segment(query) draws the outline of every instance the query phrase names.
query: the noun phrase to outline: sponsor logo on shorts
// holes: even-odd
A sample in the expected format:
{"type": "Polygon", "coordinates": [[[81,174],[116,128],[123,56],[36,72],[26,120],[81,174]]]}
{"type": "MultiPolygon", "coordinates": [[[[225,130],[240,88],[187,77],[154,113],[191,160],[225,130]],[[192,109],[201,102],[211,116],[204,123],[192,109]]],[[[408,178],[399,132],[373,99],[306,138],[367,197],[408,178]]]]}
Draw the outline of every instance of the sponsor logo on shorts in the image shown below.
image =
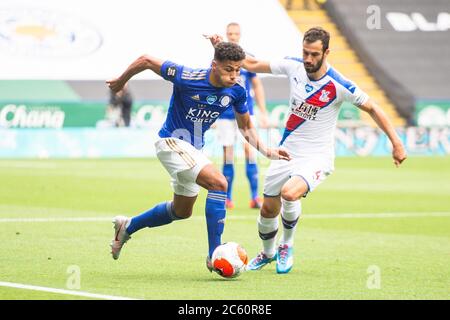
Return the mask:
{"type": "Polygon", "coordinates": [[[315,172],[315,178],[314,176],[315,180],[319,180],[321,176],[321,172],[322,173],[320,170],[315,172]]]}

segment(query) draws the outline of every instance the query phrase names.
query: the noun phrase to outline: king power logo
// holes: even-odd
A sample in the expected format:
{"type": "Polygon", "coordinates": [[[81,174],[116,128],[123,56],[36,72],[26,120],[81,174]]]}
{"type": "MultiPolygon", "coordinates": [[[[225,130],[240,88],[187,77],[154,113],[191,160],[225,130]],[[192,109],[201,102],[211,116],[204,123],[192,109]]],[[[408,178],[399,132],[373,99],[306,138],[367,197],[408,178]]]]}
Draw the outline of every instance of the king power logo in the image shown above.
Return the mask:
{"type": "Polygon", "coordinates": [[[212,123],[219,117],[220,113],[216,111],[208,110],[193,108],[191,107],[189,110],[187,116],[186,114],[186,119],[192,121],[192,122],[203,123],[212,123]]]}

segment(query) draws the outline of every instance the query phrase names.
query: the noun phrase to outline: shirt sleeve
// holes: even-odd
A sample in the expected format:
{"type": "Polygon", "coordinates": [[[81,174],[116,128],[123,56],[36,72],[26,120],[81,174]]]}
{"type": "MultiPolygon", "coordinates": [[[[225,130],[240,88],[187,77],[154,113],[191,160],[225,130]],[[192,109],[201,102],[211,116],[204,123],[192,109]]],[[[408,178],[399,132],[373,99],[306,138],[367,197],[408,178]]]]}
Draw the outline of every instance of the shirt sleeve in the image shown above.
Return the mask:
{"type": "Polygon", "coordinates": [[[171,61],[166,61],[162,64],[161,69],[161,75],[164,79],[169,81],[177,85],[181,85],[181,75],[183,71],[184,66],[180,65],[177,64],[171,61]]]}
{"type": "Polygon", "coordinates": [[[349,102],[358,107],[362,105],[368,101],[369,97],[368,95],[355,84],[353,82],[349,82],[349,86],[347,87],[345,91],[346,93],[344,97],[345,101],[349,102]]]}
{"type": "Polygon", "coordinates": [[[250,72],[248,72],[248,78],[251,79],[255,77],[256,77],[256,73],[250,72]]]}
{"type": "Polygon", "coordinates": [[[247,93],[245,89],[243,87],[240,94],[235,101],[233,106],[235,111],[241,114],[248,112],[247,99],[247,93]]]}
{"type": "Polygon", "coordinates": [[[275,60],[270,62],[270,68],[272,73],[276,75],[285,75],[289,76],[292,72],[296,70],[298,63],[302,63],[302,60],[298,58],[294,58],[286,57],[286,58],[279,60],[275,60]]]}

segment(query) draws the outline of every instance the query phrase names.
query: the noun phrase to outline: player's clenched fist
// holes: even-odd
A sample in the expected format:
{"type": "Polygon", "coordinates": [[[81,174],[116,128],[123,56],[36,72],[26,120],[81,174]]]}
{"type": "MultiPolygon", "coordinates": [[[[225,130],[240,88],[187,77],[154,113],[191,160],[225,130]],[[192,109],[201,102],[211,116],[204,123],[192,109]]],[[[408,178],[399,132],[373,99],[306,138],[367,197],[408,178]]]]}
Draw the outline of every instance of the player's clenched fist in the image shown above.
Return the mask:
{"type": "Polygon", "coordinates": [[[107,80],[106,82],[109,87],[112,91],[117,92],[121,90],[124,87],[125,83],[119,78],[115,78],[117,79],[107,80]]]}
{"type": "Polygon", "coordinates": [[[206,34],[202,35],[207,39],[210,40],[211,43],[214,47],[219,43],[223,41],[223,37],[217,34],[210,35],[206,34]]]}
{"type": "Polygon", "coordinates": [[[283,149],[275,148],[271,148],[267,150],[267,152],[266,157],[272,160],[286,160],[290,161],[291,159],[291,157],[287,151],[283,149]]]}

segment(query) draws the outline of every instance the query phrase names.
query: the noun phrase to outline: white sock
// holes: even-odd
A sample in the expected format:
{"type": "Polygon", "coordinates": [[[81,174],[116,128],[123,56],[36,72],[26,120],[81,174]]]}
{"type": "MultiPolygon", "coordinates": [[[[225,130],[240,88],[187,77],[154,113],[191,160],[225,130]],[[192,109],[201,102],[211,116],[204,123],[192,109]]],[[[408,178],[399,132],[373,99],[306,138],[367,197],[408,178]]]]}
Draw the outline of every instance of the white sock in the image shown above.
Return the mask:
{"type": "Polygon", "coordinates": [[[283,205],[282,211],[283,233],[280,243],[283,244],[288,244],[289,246],[293,246],[295,232],[298,220],[301,214],[301,204],[300,200],[293,201],[289,201],[282,199],[282,207],[283,205]]]}
{"type": "Polygon", "coordinates": [[[266,218],[259,215],[258,222],[258,227],[259,235],[262,241],[263,245],[263,252],[270,258],[274,256],[276,250],[275,246],[276,242],[276,236],[278,229],[278,217],[272,218],[266,218]]]}

